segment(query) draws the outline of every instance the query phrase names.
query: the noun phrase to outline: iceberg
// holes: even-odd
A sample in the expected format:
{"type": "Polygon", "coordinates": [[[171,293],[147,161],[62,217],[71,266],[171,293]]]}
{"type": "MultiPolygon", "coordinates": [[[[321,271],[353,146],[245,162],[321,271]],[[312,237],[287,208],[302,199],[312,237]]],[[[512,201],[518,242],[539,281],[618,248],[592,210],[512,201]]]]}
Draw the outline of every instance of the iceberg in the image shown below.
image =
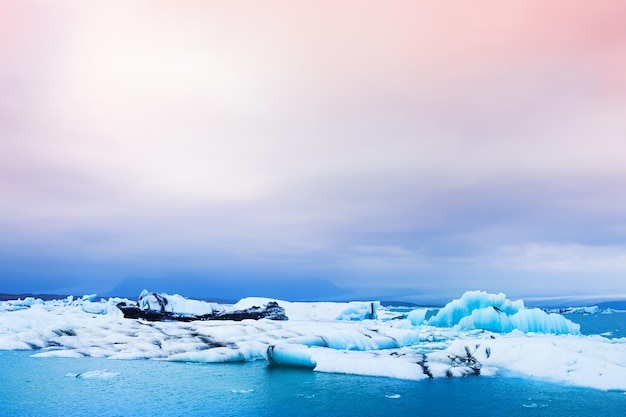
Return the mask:
{"type": "Polygon", "coordinates": [[[415,309],[411,311],[407,314],[407,320],[414,326],[419,326],[425,323],[425,318],[428,311],[428,309],[425,309],[421,308],[419,309],[415,309]]]}
{"type": "Polygon", "coordinates": [[[93,357],[126,360],[146,359],[179,362],[216,363],[264,360],[271,366],[294,366],[319,372],[355,374],[417,380],[421,379],[475,376],[522,376],[605,390],[626,391],[626,338],[609,339],[598,335],[582,336],[577,325],[558,314],[525,307],[522,301],[511,301],[503,295],[472,291],[449,303],[427,320],[427,308],[418,308],[401,317],[378,302],[300,303],[261,298],[246,298],[233,305],[219,305],[168,294],[143,292],[139,303],[121,298],[98,299],[94,296],[47,301],[37,300],[0,302],[0,350],[30,350],[37,358],[78,358],[93,357]],[[290,320],[271,320],[267,318],[233,320],[148,321],[144,318],[125,319],[117,306],[121,303],[173,315],[218,314],[249,309],[271,302],[279,303],[290,320]]]}
{"type": "Polygon", "coordinates": [[[337,320],[349,320],[356,321],[368,319],[372,320],[378,318],[377,311],[380,306],[380,302],[376,301],[377,302],[351,302],[349,307],[344,310],[338,315],[337,320]]]}
{"type": "Polygon", "coordinates": [[[342,320],[355,321],[378,318],[378,311],[381,305],[379,301],[326,302],[291,302],[283,300],[255,297],[247,297],[237,302],[233,307],[236,309],[245,309],[257,305],[264,305],[271,301],[275,301],[285,309],[286,316],[291,320],[305,321],[329,321],[342,320]]]}
{"type": "Polygon", "coordinates": [[[613,310],[609,308],[610,309],[601,309],[597,306],[584,306],[582,307],[574,307],[551,309],[546,309],[547,312],[563,314],[572,314],[576,313],[585,314],[593,314],[606,313],[611,314],[613,310]]]}
{"type": "Polygon", "coordinates": [[[112,372],[105,370],[92,370],[94,371],[89,371],[82,373],[77,374],[69,373],[65,375],[68,377],[81,378],[85,379],[98,378],[112,378],[117,376],[120,374],[117,372],[112,372]]]}
{"type": "Polygon", "coordinates": [[[188,299],[177,294],[172,295],[153,292],[144,289],[139,296],[138,301],[138,305],[141,310],[158,312],[163,313],[175,313],[183,315],[189,315],[200,316],[210,314],[217,310],[220,310],[217,304],[196,300],[188,299]]]}
{"type": "Polygon", "coordinates": [[[286,344],[281,346],[270,345],[267,350],[266,355],[266,359],[270,365],[287,366],[315,369],[318,363],[313,358],[313,350],[307,346],[295,344],[286,344]]]}
{"type": "Polygon", "coordinates": [[[144,289],[139,296],[138,303],[121,302],[116,305],[122,312],[125,318],[135,319],[140,318],[152,321],[182,321],[186,322],[197,320],[227,320],[240,321],[246,319],[257,319],[266,318],[272,320],[287,320],[283,309],[274,301],[268,301],[263,307],[255,306],[241,310],[237,310],[230,307],[202,301],[188,299],[177,294],[171,295],[162,293],[150,292],[144,289]]]}
{"type": "Polygon", "coordinates": [[[509,315],[513,314],[524,308],[523,300],[511,301],[507,299],[505,294],[501,293],[497,294],[490,294],[483,291],[469,291],[464,293],[460,299],[456,299],[448,303],[433,317],[428,322],[430,325],[444,327],[451,327],[459,323],[463,318],[471,315],[474,310],[492,308],[509,315]]]}
{"type": "Polygon", "coordinates": [[[557,313],[549,313],[537,308],[526,309],[522,300],[510,301],[503,293],[491,294],[481,291],[468,291],[459,299],[453,300],[440,309],[435,316],[428,320],[428,325],[443,327],[452,327],[465,331],[481,329],[501,333],[507,333],[515,330],[519,330],[525,333],[580,334],[580,326],[557,313]]]}

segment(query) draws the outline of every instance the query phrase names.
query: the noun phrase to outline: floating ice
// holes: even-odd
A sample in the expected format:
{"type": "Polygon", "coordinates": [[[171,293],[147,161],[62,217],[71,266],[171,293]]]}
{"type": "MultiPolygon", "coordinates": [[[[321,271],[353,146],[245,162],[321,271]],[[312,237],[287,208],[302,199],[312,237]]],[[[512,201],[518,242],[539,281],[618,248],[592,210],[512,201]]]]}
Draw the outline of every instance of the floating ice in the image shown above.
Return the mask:
{"type": "Polygon", "coordinates": [[[425,320],[425,317],[429,309],[425,309],[421,308],[423,309],[415,309],[409,312],[407,316],[407,318],[413,326],[418,326],[424,324],[425,320]]]}
{"type": "Polygon", "coordinates": [[[74,350],[70,350],[61,349],[57,350],[49,350],[35,354],[31,355],[31,357],[46,358],[54,357],[61,358],[80,358],[85,356],[74,350]]]}
{"type": "Polygon", "coordinates": [[[351,302],[348,308],[341,312],[337,318],[337,320],[358,320],[373,319],[377,319],[377,311],[380,306],[380,302],[351,302]]]}
{"type": "Polygon", "coordinates": [[[140,294],[138,303],[141,310],[149,310],[164,313],[171,313],[186,314],[198,316],[210,314],[219,309],[218,304],[196,300],[188,299],[177,294],[172,295],[155,293],[144,289],[140,294]]]}
{"type": "Polygon", "coordinates": [[[571,307],[564,309],[558,309],[558,311],[550,311],[562,314],[580,313],[585,314],[597,314],[601,312],[602,310],[597,306],[587,306],[583,307],[571,307]]]}
{"type": "MultiPolygon", "coordinates": [[[[95,296],[48,301],[34,300],[0,302],[0,350],[31,350],[36,358],[59,357],[98,357],[114,359],[152,359],[189,362],[229,362],[265,359],[273,366],[298,366],[321,372],[343,373],[413,379],[483,375],[512,375],[546,379],[569,384],[623,392],[626,388],[626,338],[609,339],[599,336],[582,336],[577,334],[577,327],[561,316],[534,309],[526,309],[521,301],[509,301],[502,295],[471,292],[450,303],[424,325],[426,309],[415,309],[403,320],[370,319],[373,304],[376,317],[393,317],[398,315],[375,303],[293,303],[269,299],[248,298],[226,308],[243,309],[273,301],[283,304],[290,321],[253,320],[231,321],[151,322],[139,319],[124,319],[116,306],[122,299],[97,300],[95,296]]],[[[169,308],[175,312],[200,312],[204,304],[189,303],[187,299],[167,296],[169,308]]],[[[146,298],[145,305],[157,305],[159,300],[146,298]]]]}
{"type": "Polygon", "coordinates": [[[26,297],[25,299],[11,300],[10,300],[5,303],[9,306],[10,306],[18,308],[22,307],[23,308],[27,308],[37,303],[43,303],[43,300],[39,299],[35,299],[34,297],[26,297]]]}
{"type": "Polygon", "coordinates": [[[437,314],[428,321],[429,325],[444,327],[451,327],[459,323],[463,318],[471,315],[473,311],[486,308],[493,308],[506,314],[511,315],[524,308],[523,300],[513,301],[507,300],[504,293],[495,294],[491,294],[481,291],[469,291],[464,293],[460,299],[455,299],[439,310],[437,314]]]}
{"type": "Polygon", "coordinates": [[[312,348],[306,346],[294,344],[284,344],[286,345],[276,346],[272,345],[267,348],[267,360],[271,365],[288,366],[307,368],[313,369],[317,366],[317,362],[313,358],[313,353],[312,348]]]}
{"type": "Polygon", "coordinates": [[[71,377],[88,379],[97,378],[112,378],[117,376],[120,374],[117,372],[110,372],[106,370],[95,370],[76,374],[72,373],[65,374],[67,377],[71,377]]]}
{"type": "Polygon", "coordinates": [[[611,308],[602,309],[597,306],[585,306],[581,307],[571,307],[565,308],[547,309],[546,311],[553,313],[566,314],[572,314],[576,313],[583,314],[612,314],[620,310],[615,310],[611,308]]]}
{"type": "Polygon", "coordinates": [[[271,301],[275,301],[286,310],[285,312],[289,320],[303,320],[326,321],[343,320],[354,321],[378,318],[379,301],[339,302],[292,302],[268,298],[254,297],[249,297],[241,300],[233,306],[234,309],[241,310],[249,308],[253,306],[264,305],[271,301]]]}
{"type": "Polygon", "coordinates": [[[453,300],[440,310],[435,316],[428,320],[428,325],[449,327],[453,326],[464,331],[479,329],[502,333],[507,333],[517,329],[526,333],[530,332],[560,334],[580,334],[580,326],[558,314],[546,312],[538,308],[526,309],[522,300],[512,301],[507,299],[504,294],[490,294],[480,291],[468,291],[459,299],[453,300]]]}

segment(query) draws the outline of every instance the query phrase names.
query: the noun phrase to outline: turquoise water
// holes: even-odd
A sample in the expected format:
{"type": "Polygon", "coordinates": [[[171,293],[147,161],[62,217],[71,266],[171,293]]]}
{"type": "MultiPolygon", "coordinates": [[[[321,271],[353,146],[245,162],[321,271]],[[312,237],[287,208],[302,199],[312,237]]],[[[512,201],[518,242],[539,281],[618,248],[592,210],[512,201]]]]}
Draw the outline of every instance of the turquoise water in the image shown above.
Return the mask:
{"type": "MultiPolygon", "coordinates": [[[[145,360],[121,361],[96,358],[31,358],[32,352],[0,351],[0,416],[213,416],[497,416],[623,416],[626,409],[626,393],[570,387],[531,379],[496,377],[475,377],[413,381],[313,372],[308,370],[268,367],[264,361],[230,364],[208,364],[178,363],[145,360]],[[95,370],[118,373],[108,378],[84,378],[72,376],[95,370]]],[[[606,337],[624,337],[626,333],[626,313],[591,315],[571,314],[566,317],[581,324],[583,334],[611,333],[606,337]]]]}
{"type": "Polygon", "coordinates": [[[356,416],[460,416],[598,416],[623,416],[626,409],[626,394],[570,387],[526,379],[487,377],[476,377],[414,381],[322,373],[296,369],[268,367],[263,361],[235,364],[194,364],[143,360],[123,361],[93,358],[74,359],[60,358],[30,358],[31,352],[0,352],[0,415],[7,416],[177,416],[356,416]],[[113,377],[84,379],[70,376],[94,370],[105,370],[119,374],[113,377]]]}
{"type": "Polygon", "coordinates": [[[566,314],[563,316],[581,325],[581,333],[586,335],[601,334],[608,338],[617,338],[626,337],[626,313],[622,312],[618,312],[610,314],[584,314],[580,313],[566,314]]]}

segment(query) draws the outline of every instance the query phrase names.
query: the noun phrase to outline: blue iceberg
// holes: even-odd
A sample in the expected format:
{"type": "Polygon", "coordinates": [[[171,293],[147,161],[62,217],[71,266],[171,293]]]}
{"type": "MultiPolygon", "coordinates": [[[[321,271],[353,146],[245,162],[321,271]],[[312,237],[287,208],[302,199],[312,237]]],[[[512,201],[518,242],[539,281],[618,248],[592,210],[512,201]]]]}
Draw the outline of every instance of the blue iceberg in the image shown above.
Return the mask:
{"type": "Polygon", "coordinates": [[[453,300],[440,309],[437,314],[427,321],[428,325],[440,327],[452,327],[464,331],[480,329],[502,333],[506,333],[517,330],[527,333],[531,332],[538,333],[561,334],[580,334],[580,326],[567,319],[559,314],[546,312],[537,308],[526,308],[522,300],[513,301],[506,298],[505,293],[491,294],[482,291],[468,291],[459,299],[453,300]]]}

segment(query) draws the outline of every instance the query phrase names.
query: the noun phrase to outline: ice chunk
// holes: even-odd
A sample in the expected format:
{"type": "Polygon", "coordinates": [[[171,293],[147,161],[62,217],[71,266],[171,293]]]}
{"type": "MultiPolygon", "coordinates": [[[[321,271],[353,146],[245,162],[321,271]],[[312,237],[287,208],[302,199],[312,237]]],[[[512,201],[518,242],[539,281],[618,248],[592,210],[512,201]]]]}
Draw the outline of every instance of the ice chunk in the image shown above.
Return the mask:
{"type": "Polygon", "coordinates": [[[457,325],[458,328],[462,330],[468,330],[481,329],[503,333],[512,331],[515,327],[512,322],[510,317],[500,310],[492,307],[491,307],[477,309],[472,311],[471,314],[462,318],[457,325]]]}
{"type": "Polygon", "coordinates": [[[608,312],[610,315],[611,309],[602,310],[597,306],[584,306],[582,307],[575,307],[561,308],[549,309],[546,311],[551,313],[568,314],[579,313],[584,314],[595,314],[608,312]]]}
{"type": "Polygon", "coordinates": [[[300,345],[283,344],[285,345],[272,345],[267,348],[267,360],[270,365],[301,367],[312,369],[317,366],[317,362],[313,360],[312,355],[313,354],[311,348],[300,345]]]}
{"type": "Polygon", "coordinates": [[[351,320],[356,321],[368,319],[377,319],[377,310],[380,306],[380,302],[376,301],[377,302],[353,302],[349,303],[349,307],[347,308],[338,315],[337,320],[351,320]]]}
{"type": "Polygon", "coordinates": [[[200,351],[177,353],[167,358],[168,361],[183,362],[217,363],[232,362],[242,362],[251,359],[246,357],[243,353],[237,349],[233,349],[225,347],[219,347],[200,351]]]}
{"type": "Polygon", "coordinates": [[[512,323],[514,327],[526,333],[530,332],[541,333],[564,334],[580,334],[580,325],[573,322],[558,314],[554,313],[549,314],[537,308],[525,309],[519,311],[510,317],[512,323]]]}
{"type": "Polygon", "coordinates": [[[407,316],[407,318],[413,326],[418,326],[424,324],[425,320],[425,317],[428,311],[428,309],[422,308],[420,309],[415,309],[409,312],[407,316]]]}
{"type": "Polygon", "coordinates": [[[52,350],[31,355],[31,357],[46,358],[52,357],[63,358],[81,358],[85,356],[73,350],[62,349],[64,350],[52,350]]]}
{"type": "Polygon", "coordinates": [[[15,300],[11,300],[9,303],[14,306],[25,307],[29,307],[35,304],[36,303],[40,303],[44,302],[40,299],[36,299],[33,297],[27,297],[23,300],[21,299],[15,300]]]}
{"type": "Polygon", "coordinates": [[[117,307],[117,303],[113,299],[108,301],[95,302],[93,301],[83,301],[81,307],[84,312],[91,314],[100,314],[121,315],[121,311],[117,307]]]}
{"type": "MultiPolygon", "coordinates": [[[[354,307],[354,303],[285,303],[286,310],[295,316],[288,321],[253,320],[233,321],[153,322],[123,319],[119,314],[93,314],[118,304],[119,299],[99,300],[82,298],[32,302],[29,307],[12,310],[0,309],[0,349],[30,349],[38,357],[103,357],[113,359],[151,359],[200,362],[229,362],[265,358],[274,365],[299,366],[317,371],[415,379],[471,375],[524,375],[534,378],[545,378],[573,385],[625,391],[626,338],[607,339],[598,335],[593,336],[542,334],[537,332],[574,333],[576,327],[559,315],[551,315],[536,309],[526,309],[521,302],[512,302],[501,297],[475,292],[472,297],[483,299],[473,308],[468,308],[470,302],[442,308],[439,318],[443,323],[446,310],[449,318],[457,311],[467,311],[450,327],[436,327],[420,324],[425,316],[424,308],[408,314],[406,320],[335,320],[346,310],[354,307]],[[485,300],[498,301],[489,305],[485,300]]],[[[248,299],[238,303],[243,308],[265,304],[261,299],[248,299]]],[[[377,307],[376,313],[384,318],[388,312],[385,307],[377,307]]]]}
{"type": "Polygon", "coordinates": [[[523,300],[509,301],[503,293],[495,294],[490,294],[483,291],[469,291],[464,293],[460,299],[456,299],[445,305],[435,316],[428,320],[429,325],[444,327],[451,327],[457,324],[465,317],[469,316],[475,310],[491,307],[503,312],[508,315],[513,314],[524,308],[523,300]]]}
{"type": "Polygon", "coordinates": [[[623,390],[626,385],[625,373],[626,369],[626,340],[617,339],[609,340],[599,337],[564,335],[558,336],[537,334],[531,336],[512,333],[492,339],[477,340],[475,344],[470,345],[468,340],[456,340],[442,352],[442,355],[459,354],[466,346],[474,349],[473,356],[484,365],[498,369],[503,372],[543,379],[585,387],[592,387],[604,390],[623,390]]]}
{"type": "Polygon", "coordinates": [[[401,379],[416,380],[428,378],[422,366],[418,363],[417,357],[421,358],[423,356],[413,354],[413,352],[404,352],[401,354],[397,349],[390,352],[380,351],[360,352],[340,351],[322,348],[310,348],[312,355],[312,359],[316,364],[314,371],[333,373],[340,373],[373,376],[383,376],[401,379]]]}
{"type": "Polygon", "coordinates": [[[28,350],[32,349],[32,346],[23,341],[17,340],[4,340],[0,339],[0,350],[28,350]]]}
{"type": "Polygon", "coordinates": [[[200,316],[210,314],[219,309],[218,304],[196,300],[188,299],[177,294],[172,295],[150,292],[144,289],[140,294],[138,303],[140,309],[166,313],[187,314],[196,316],[200,316]]]}
{"type": "Polygon", "coordinates": [[[285,313],[289,320],[313,320],[318,321],[327,320],[331,321],[336,320],[347,320],[354,321],[377,318],[377,312],[380,307],[380,301],[339,302],[292,302],[267,298],[251,297],[240,300],[232,308],[240,310],[255,306],[264,305],[272,301],[276,302],[285,309],[285,313]]]}
{"type": "Polygon", "coordinates": [[[117,372],[110,372],[106,370],[95,370],[77,374],[71,373],[65,375],[69,377],[82,378],[112,378],[117,376],[120,374],[117,372]]]}
{"type": "Polygon", "coordinates": [[[464,294],[460,299],[454,300],[446,305],[433,317],[428,321],[428,325],[453,327],[465,331],[479,329],[502,333],[510,332],[516,329],[526,333],[531,332],[561,334],[579,334],[580,326],[555,313],[548,313],[537,308],[529,309],[525,308],[522,300],[514,301],[508,300],[504,294],[490,294],[479,291],[471,291],[464,294]]]}
{"type": "Polygon", "coordinates": [[[329,348],[340,350],[354,350],[361,351],[378,349],[378,346],[372,338],[360,331],[353,331],[338,330],[330,332],[324,333],[321,337],[329,348]]]}

